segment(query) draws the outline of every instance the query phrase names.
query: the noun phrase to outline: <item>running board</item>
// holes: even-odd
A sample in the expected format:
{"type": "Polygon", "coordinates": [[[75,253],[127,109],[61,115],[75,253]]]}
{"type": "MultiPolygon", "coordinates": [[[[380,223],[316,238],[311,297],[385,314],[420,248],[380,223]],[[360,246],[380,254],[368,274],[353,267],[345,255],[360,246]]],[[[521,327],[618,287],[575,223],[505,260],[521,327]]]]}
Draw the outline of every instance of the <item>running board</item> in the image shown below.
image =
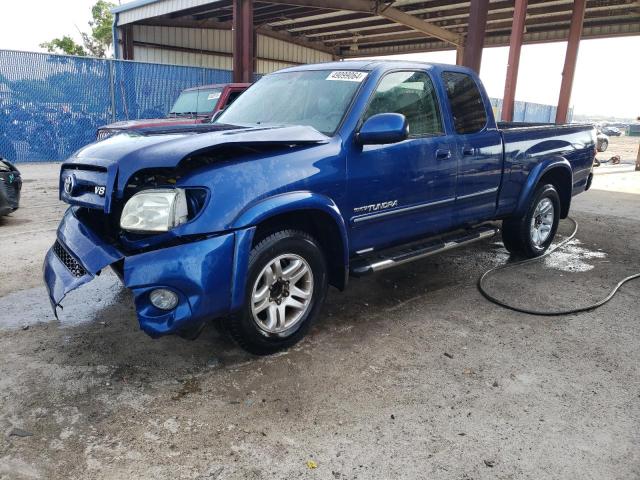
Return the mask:
{"type": "Polygon", "coordinates": [[[391,248],[356,259],[351,262],[350,272],[352,276],[359,277],[417,260],[494,236],[499,233],[499,228],[495,226],[484,225],[478,227],[460,232],[460,231],[437,237],[432,237],[426,240],[391,248]]]}

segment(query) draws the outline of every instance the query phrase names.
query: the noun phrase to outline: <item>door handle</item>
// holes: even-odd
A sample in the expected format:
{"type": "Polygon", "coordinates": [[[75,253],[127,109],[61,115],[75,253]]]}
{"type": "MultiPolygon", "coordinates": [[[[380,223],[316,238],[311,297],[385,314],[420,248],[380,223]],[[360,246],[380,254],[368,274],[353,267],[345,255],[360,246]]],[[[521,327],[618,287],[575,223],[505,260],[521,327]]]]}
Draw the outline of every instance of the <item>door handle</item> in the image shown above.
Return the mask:
{"type": "Polygon", "coordinates": [[[441,160],[447,159],[451,157],[451,151],[448,149],[437,149],[436,152],[436,159],[441,160]]]}
{"type": "Polygon", "coordinates": [[[462,152],[464,156],[471,156],[475,154],[475,150],[473,147],[469,146],[465,146],[464,148],[463,146],[462,152]]]}

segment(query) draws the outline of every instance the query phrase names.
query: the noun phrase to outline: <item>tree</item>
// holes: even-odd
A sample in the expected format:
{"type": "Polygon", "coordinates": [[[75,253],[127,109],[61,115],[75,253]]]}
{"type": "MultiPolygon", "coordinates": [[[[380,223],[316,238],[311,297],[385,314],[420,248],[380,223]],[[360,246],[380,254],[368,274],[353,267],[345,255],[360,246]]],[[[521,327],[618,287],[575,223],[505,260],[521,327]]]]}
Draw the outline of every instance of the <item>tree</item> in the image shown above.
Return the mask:
{"type": "Polygon", "coordinates": [[[68,55],[85,56],[88,54],[83,47],[75,42],[71,37],[65,35],[61,38],[55,38],[49,42],[45,42],[39,45],[42,48],[46,48],[48,52],[53,53],[63,53],[68,55]]]}
{"type": "Polygon", "coordinates": [[[82,41],[82,45],[74,41],[70,36],[66,35],[61,38],[55,38],[49,42],[45,42],[40,45],[42,48],[46,48],[48,52],[80,56],[92,56],[101,58],[105,58],[109,47],[113,44],[112,29],[113,15],[110,10],[116,5],[105,0],[98,0],[92,7],[91,12],[93,20],[88,22],[91,30],[90,33],[80,31],[82,41]]]}

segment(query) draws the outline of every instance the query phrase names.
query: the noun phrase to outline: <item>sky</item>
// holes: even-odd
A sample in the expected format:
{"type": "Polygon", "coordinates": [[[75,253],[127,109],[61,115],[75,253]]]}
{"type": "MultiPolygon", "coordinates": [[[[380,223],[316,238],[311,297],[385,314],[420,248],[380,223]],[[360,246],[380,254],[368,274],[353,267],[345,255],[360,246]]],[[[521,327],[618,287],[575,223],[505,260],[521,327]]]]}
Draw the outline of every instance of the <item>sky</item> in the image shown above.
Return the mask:
{"type": "MultiPolygon", "coordinates": [[[[640,115],[640,62],[637,57],[640,50],[640,36],[581,41],[571,103],[576,114],[603,115],[627,118],[635,118],[640,115]]],[[[95,0],[0,0],[0,49],[42,51],[38,44],[66,34],[79,40],[78,28],[85,30],[90,19],[90,10],[95,0]]],[[[549,44],[527,45],[522,48],[516,99],[546,104],[557,104],[566,43],[558,42],[549,44]]],[[[503,96],[508,53],[508,47],[497,47],[484,49],[480,75],[490,96],[499,98],[503,96]]],[[[403,58],[446,63],[455,63],[455,51],[402,55],[403,58]]]]}

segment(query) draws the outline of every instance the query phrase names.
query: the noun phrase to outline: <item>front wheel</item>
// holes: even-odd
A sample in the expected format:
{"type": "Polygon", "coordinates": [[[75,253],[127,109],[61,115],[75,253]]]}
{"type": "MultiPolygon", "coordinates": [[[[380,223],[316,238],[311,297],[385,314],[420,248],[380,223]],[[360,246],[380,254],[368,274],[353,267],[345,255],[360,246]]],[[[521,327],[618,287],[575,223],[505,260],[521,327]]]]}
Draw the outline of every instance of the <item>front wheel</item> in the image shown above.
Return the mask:
{"type": "Polygon", "coordinates": [[[540,256],[549,248],[555,236],[558,227],[560,215],[560,198],[554,186],[550,184],[538,186],[526,214],[519,218],[512,218],[503,221],[503,228],[502,235],[504,244],[509,252],[529,258],[540,256]]]}
{"type": "Polygon", "coordinates": [[[328,280],[326,263],[323,253],[315,240],[306,233],[293,230],[284,230],[275,233],[262,240],[252,249],[250,256],[244,304],[241,310],[230,318],[228,326],[231,335],[241,347],[252,353],[260,355],[270,354],[293,345],[305,335],[310,325],[319,314],[327,291],[328,280]]]}

